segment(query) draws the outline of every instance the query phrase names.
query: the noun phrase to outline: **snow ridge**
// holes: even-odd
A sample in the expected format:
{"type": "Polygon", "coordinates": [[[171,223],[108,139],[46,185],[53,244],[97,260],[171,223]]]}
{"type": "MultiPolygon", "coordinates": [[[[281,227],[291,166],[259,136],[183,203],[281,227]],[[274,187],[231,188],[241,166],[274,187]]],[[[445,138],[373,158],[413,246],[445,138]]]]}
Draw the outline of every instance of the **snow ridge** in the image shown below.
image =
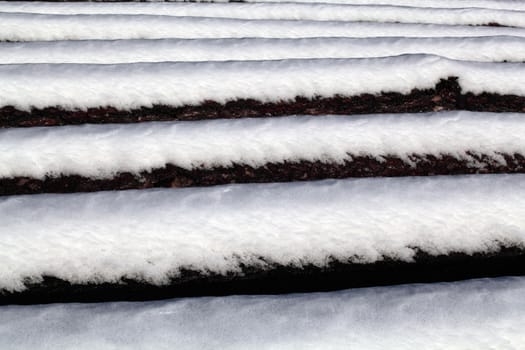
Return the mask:
{"type": "MultiPolygon", "coordinates": [[[[479,8],[492,9],[515,10],[525,10],[525,3],[520,0],[429,0],[243,0],[243,2],[250,3],[309,3],[332,4],[355,5],[378,5],[401,6],[415,7],[436,8],[479,8]]],[[[12,3],[4,1],[2,5],[9,5],[7,6],[2,6],[2,10],[14,10],[31,11],[32,5],[28,6],[21,6],[27,3],[17,2],[12,3]]],[[[207,2],[222,3],[229,2],[232,0],[195,0],[195,2],[207,2]]],[[[164,0],[145,0],[145,2],[161,2],[164,0]]],[[[173,2],[183,2],[188,0],[166,0],[173,2]]]]}
{"type": "Polygon", "coordinates": [[[501,154],[525,154],[525,119],[521,114],[493,113],[450,112],[425,114],[386,114],[363,116],[307,116],[253,119],[129,124],[72,126],[48,128],[7,129],[0,132],[0,178],[23,176],[42,179],[47,176],[78,175],[94,178],[110,178],[120,172],[140,173],[172,164],[186,169],[224,167],[240,164],[261,167],[269,163],[309,161],[320,161],[328,163],[341,163],[355,156],[368,156],[381,160],[386,156],[395,156],[412,165],[411,155],[439,157],[449,155],[469,162],[473,168],[484,168],[484,164],[477,162],[473,155],[484,154],[495,164],[507,165],[501,154]]]}
{"type": "Polygon", "coordinates": [[[148,62],[183,61],[275,60],[281,59],[387,57],[405,54],[431,54],[458,60],[498,62],[525,62],[525,38],[508,36],[487,37],[406,38],[402,37],[356,38],[320,38],[286,39],[249,38],[233,39],[168,39],[146,40],[109,40],[26,42],[0,43],[0,64],[33,63],[87,63],[106,64],[148,62]]]}
{"type": "Polygon", "coordinates": [[[525,175],[476,175],[411,178],[384,178],[279,184],[218,186],[209,188],[127,191],[64,195],[40,195],[0,198],[1,243],[0,260],[0,289],[12,291],[24,289],[27,282],[39,282],[44,274],[75,283],[117,282],[124,277],[157,284],[164,284],[182,268],[219,273],[238,272],[240,264],[264,268],[268,262],[298,266],[305,264],[326,265],[330,258],[345,261],[372,263],[387,258],[411,262],[417,248],[433,255],[461,252],[468,254],[495,251],[502,245],[523,247],[525,243],[525,175]]]}
{"type": "Polygon", "coordinates": [[[13,13],[0,13],[0,41],[20,41],[79,40],[102,39],[108,40],[123,39],[206,38],[248,38],[252,37],[267,38],[347,37],[378,37],[393,36],[416,37],[437,37],[498,36],[505,35],[525,37],[525,28],[475,26],[397,23],[322,21],[249,20],[224,18],[182,17],[142,15],[64,15],[13,13]]]}
{"type": "Polygon", "coordinates": [[[388,58],[344,59],[318,59],[306,60],[156,63],[146,63],[107,65],[41,64],[0,65],[0,106],[13,106],[20,109],[40,108],[58,106],[68,109],[83,109],[91,107],[110,106],[122,109],[131,109],[161,104],[175,106],[196,105],[208,100],[224,103],[236,99],[254,99],[265,102],[287,100],[300,96],[311,98],[316,96],[329,97],[339,94],[349,96],[367,93],[393,92],[408,93],[413,89],[433,88],[440,79],[456,76],[464,92],[480,93],[485,92],[505,94],[525,95],[525,65],[515,63],[487,63],[450,60],[430,55],[405,55],[388,58]]]}
{"type": "Polygon", "coordinates": [[[470,8],[451,9],[447,8],[427,8],[374,5],[354,5],[303,3],[230,3],[226,4],[214,3],[115,3],[88,3],[31,3],[23,5],[0,3],[0,12],[22,12],[52,14],[79,15],[98,15],[109,14],[193,17],[229,18],[252,20],[303,20],[326,21],[350,21],[359,22],[363,21],[405,23],[421,23],[451,25],[484,25],[495,23],[506,26],[517,27],[525,27],[525,11],[470,8]]]}

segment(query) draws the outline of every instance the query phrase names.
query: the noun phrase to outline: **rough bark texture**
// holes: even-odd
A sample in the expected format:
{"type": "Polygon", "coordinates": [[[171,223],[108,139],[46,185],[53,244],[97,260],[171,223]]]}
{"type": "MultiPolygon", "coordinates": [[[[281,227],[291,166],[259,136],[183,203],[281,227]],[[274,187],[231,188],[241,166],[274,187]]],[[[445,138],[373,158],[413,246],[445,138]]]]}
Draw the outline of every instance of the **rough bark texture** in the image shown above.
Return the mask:
{"type": "Polygon", "coordinates": [[[25,291],[12,293],[0,292],[0,304],[32,304],[58,302],[94,302],[122,300],[152,300],[166,298],[188,296],[213,296],[237,294],[276,294],[302,292],[317,292],[351,288],[390,285],[406,283],[423,283],[451,281],[474,278],[516,275],[525,275],[525,250],[521,247],[503,247],[497,252],[469,255],[459,253],[437,256],[431,256],[422,252],[417,254],[414,262],[386,260],[372,264],[358,264],[338,261],[334,261],[327,267],[322,268],[311,265],[300,267],[286,266],[271,264],[266,269],[244,266],[242,274],[219,275],[213,274],[204,274],[189,270],[184,271],[181,276],[172,279],[169,285],[157,286],[138,281],[124,280],[119,283],[85,284],[74,284],[49,276],[41,283],[28,285],[25,291]]]}
{"type": "Polygon", "coordinates": [[[95,179],[74,175],[37,179],[25,177],[7,178],[0,178],[0,195],[86,192],[110,190],[138,189],[156,187],[179,187],[206,186],[237,183],[260,183],[317,180],[331,178],[344,178],[355,177],[448,175],[486,173],[525,173],[525,155],[517,154],[503,154],[507,164],[494,163],[489,156],[471,154],[482,167],[471,167],[467,161],[448,155],[437,157],[430,155],[415,155],[410,158],[415,165],[408,164],[400,158],[386,155],[383,161],[367,156],[354,157],[344,163],[303,162],[270,163],[256,168],[247,165],[237,164],[231,167],[218,167],[210,169],[202,169],[188,170],[172,165],[135,175],[127,172],[120,173],[110,179],[95,179]]]}
{"type": "Polygon", "coordinates": [[[149,121],[192,120],[227,118],[268,117],[299,114],[312,115],[334,114],[338,115],[353,114],[429,112],[445,110],[459,110],[506,112],[525,112],[525,96],[503,95],[484,93],[480,95],[462,94],[456,77],[441,80],[433,89],[422,90],[414,89],[408,94],[392,93],[383,93],[378,95],[364,94],[357,96],[339,96],[309,99],[297,96],[294,100],[267,103],[251,99],[241,99],[222,104],[210,100],[200,105],[176,107],[161,105],[127,111],[108,107],[91,108],[84,111],[65,110],[57,107],[52,107],[27,111],[22,111],[10,106],[0,108],[0,127],[16,127],[49,126],[90,123],[128,123],[149,121]]]}

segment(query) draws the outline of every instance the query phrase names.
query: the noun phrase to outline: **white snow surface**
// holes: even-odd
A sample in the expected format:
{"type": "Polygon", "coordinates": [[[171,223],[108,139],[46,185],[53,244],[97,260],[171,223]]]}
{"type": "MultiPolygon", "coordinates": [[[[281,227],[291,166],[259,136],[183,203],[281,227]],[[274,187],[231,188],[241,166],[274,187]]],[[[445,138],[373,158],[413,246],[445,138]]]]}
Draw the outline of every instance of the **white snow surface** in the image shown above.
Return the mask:
{"type": "Polygon", "coordinates": [[[183,267],[205,272],[239,272],[240,264],[265,268],[267,263],[301,266],[307,262],[323,267],[331,258],[347,261],[371,263],[387,258],[412,261],[416,248],[434,255],[455,252],[471,253],[495,251],[502,244],[522,247],[525,243],[525,175],[476,175],[462,176],[386,178],[255,185],[233,185],[204,188],[121,191],[82,194],[17,196],[0,198],[0,290],[23,290],[26,282],[38,282],[43,275],[53,276],[75,283],[98,282],[117,282],[124,277],[160,284],[165,283],[183,267]]]}
{"type": "Polygon", "coordinates": [[[137,124],[96,125],[9,129],[0,130],[0,177],[28,176],[35,178],[73,174],[96,178],[110,178],[119,172],[139,173],[172,164],[186,169],[224,167],[240,164],[258,167],[277,162],[320,161],[328,163],[341,163],[355,156],[368,156],[383,161],[383,156],[398,156],[408,164],[414,164],[412,155],[439,157],[449,155],[467,161],[472,168],[483,169],[488,164],[477,161],[473,155],[486,155],[490,164],[507,164],[501,154],[525,154],[525,119],[522,114],[454,112],[427,114],[386,114],[363,116],[307,116],[252,119],[179,122],[153,122],[137,124]]]}
{"type": "Polygon", "coordinates": [[[168,39],[146,40],[110,40],[27,42],[0,42],[0,64],[33,63],[85,63],[108,64],[145,62],[187,61],[266,60],[308,58],[347,58],[386,57],[407,54],[433,54],[452,59],[495,62],[500,61],[525,62],[525,37],[495,36],[493,37],[474,37],[414,38],[392,37],[366,38],[318,38],[284,39],[251,38],[237,39],[168,39]]]}
{"type": "MultiPolygon", "coordinates": [[[[525,3],[521,0],[243,0],[243,2],[252,3],[310,3],[333,4],[358,5],[381,5],[400,6],[417,7],[440,8],[481,8],[492,9],[515,10],[525,10],[525,3]]],[[[231,0],[195,0],[195,2],[214,2],[221,3],[228,2],[231,0]]],[[[6,11],[15,7],[19,9],[22,2],[18,2],[18,4],[5,7],[2,6],[2,11],[6,11]]],[[[161,2],[164,0],[144,0],[147,2],[161,2]]],[[[183,2],[188,0],[167,0],[174,2],[183,2]]],[[[26,6],[23,10],[29,11],[26,6]]],[[[4,1],[4,4],[9,3],[4,1]]]]}
{"type": "Polygon", "coordinates": [[[442,78],[457,76],[463,91],[475,93],[487,92],[505,94],[525,95],[525,65],[518,63],[490,63],[451,60],[431,55],[404,55],[388,58],[249,61],[156,63],[143,63],[108,65],[58,64],[34,64],[0,65],[0,106],[10,105],[27,110],[33,107],[61,106],[69,109],[108,106],[124,109],[129,109],[158,104],[177,106],[199,104],[207,100],[211,100],[223,103],[231,100],[249,98],[264,101],[281,101],[301,96],[309,98],[316,96],[357,95],[364,93],[396,92],[407,93],[416,88],[433,88],[442,78]]]}
{"type": "Polygon", "coordinates": [[[501,25],[519,27],[525,27],[525,11],[472,8],[462,8],[458,9],[409,7],[401,6],[325,4],[315,3],[230,3],[226,4],[216,3],[175,3],[171,2],[153,3],[134,2],[114,3],[98,3],[94,2],[74,3],[60,3],[32,2],[24,3],[0,3],[0,12],[19,12],[74,15],[78,14],[91,15],[104,14],[147,15],[189,17],[233,18],[242,19],[271,20],[307,20],[330,21],[357,21],[421,23],[452,25],[483,25],[491,23],[497,23],[501,25]]]}
{"type": "Polygon", "coordinates": [[[13,13],[0,13],[0,41],[31,41],[105,39],[109,40],[120,39],[203,38],[232,38],[255,37],[279,38],[332,37],[377,37],[392,36],[415,37],[439,37],[450,36],[454,37],[507,35],[525,37],[525,28],[474,26],[426,24],[327,21],[265,20],[251,20],[220,18],[160,16],[146,15],[64,15],[13,13]]]}
{"type": "Polygon", "coordinates": [[[525,279],[521,277],[510,278],[482,279],[461,282],[359,289],[326,293],[284,295],[278,296],[238,296],[211,298],[190,298],[153,302],[82,304],[66,304],[0,307],[0,347],[7,349],[182,349],[224,349],[228,350],[265,349],[350,349],[373,350],[386,349],[395,350],[418,349],[438,350],[475,349],[481,350],[502,349],[520,349],[525,342],[525,297],[525,279]]]}

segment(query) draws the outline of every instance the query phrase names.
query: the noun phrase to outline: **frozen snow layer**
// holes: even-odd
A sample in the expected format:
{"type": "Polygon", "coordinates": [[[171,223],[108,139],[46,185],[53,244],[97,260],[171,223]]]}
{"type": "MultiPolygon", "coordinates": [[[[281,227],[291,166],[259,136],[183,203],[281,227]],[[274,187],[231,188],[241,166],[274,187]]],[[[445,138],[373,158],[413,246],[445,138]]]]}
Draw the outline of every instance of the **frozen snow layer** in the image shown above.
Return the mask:
{"type": "Polygon", "coordinates": [[[525,278],[508,278],[486,279],[449,283],[372,288],[323,293],[274,296],[238,296],[214,298],[195,298],[139,303],[64,304],[28,306],[9,306],[0,308],[0,347],[8,349],[174,349],[360,349],[364,350],[391,349],[520,349],[525,340],[523,329],[525,325],[525,278]]]}
{"type": "Polygon", "coordinates": [[[14,3],[0,3],[0,12],[20,12],[73,15],[78,14],[107,14],[177,16],[250,19],[269,20],[310,20],[333,21],[362,21],[441,24],[450,25],[484,25],[492,23],[508,26],[525,27],[525,12],[521,11],[474,8],[431,8],[377,5],[357,5],[306,3],[230,3],[226,4],[214,3],[183,3],[179,2],[145,3],[130,2],[124,3],[61,3],[31,2],[26,4],[14,3]]]}
{"type": "Polygon", "coordinates": [[[407,93],[416,88],[433,88],[440,79],[453,76],[457,77],[464,92],[525,95],[525,65],[517,63],[487,63],[450,60],[430,55],[405,55],[387,58],[286,60],[276,61],[181,62],[177,63],[143,63],[110,65],[38,64],[0,65],[0,106],[13,106],[19,109],[28,110],[32,107],[40,108],[58,106],[68,109],[108,106],[124,109],[130,109],[159,104],[174,106],[197,105],[205,101],[225,102],[237,99],[254,99],[265,102],[292,99],[299,95],[308,98],[319,96],[328,98],[337,94],[349,96],[367,93],[394,92],[407,93]]]}
{"type": "Polygon", "coordinates": [[[43,276],[51,276],[74,283],[118,282],[122,277],[157,284],[165,284],[183,268],[206,273],[240,273],[240,265],[265,269],[270,264],[301,266],[307,263],[325,267],[331,259],[347,262],[372,263],[388,258],[411,262],[418,250],[434,255],[458,252],[466,254],[497,251],[501,245],[519,247],[525,245],[525,175],[476,175],[464,176],[390,178],[255,185],[234,185],[192,189],[123,191],[65,195],[38,195],[0,198],[0,290],[21,291],[27,282],[39,282],[43,276]]]}
{"type": "Polygon", "coordinates": [[[266,60],[304,58],[347,58],[384,57],[418,53],[433,54],[453,59],[477,61],[504,61],[525,62],[525,37],[495,36],[494,37],[442,38],[404,38],[400,37],[366,38],[324,38],[278,39],[253,38],[237,39],[168,39],[146,40],[121,40],[111,41],[103,40],[0,43],[0,64],[31,63],[95,63],[99,64],[149,62],[182,61],[266,60]]]}
{"type": "Polygon", "coordinates": [[[138,173],[164,167],[169,164],[187,169],[225,167],[241,164],[260,168],[269,163],[316,161],[339,164],[356,156],[368,156],[381,160],[386,156],[397,157],[412,165],[411,155],[439,157],[449,155],[467,162],[473,168],[484,168],[487,164],[476,161],[475,155],[484,155],[494,164],[507,165],[502,155],[525,154],[525,119],[522,114],[496,113],[447,112],[428,114],[402,114],[359,116],[293,117],[213,121],[91,125],[44,128],[7,129],[0,131],[0,178],[23,176],[42,179],[47,176],[78,175],[95,178],[110,178],[119,172],[138,173]]]}
{"type": "Polygon", "coordinates": [[[219,18],[189,17],[156,16],[148,15],[56,15],[13,13],[0,13],[0,41],[71,40],[100,39],[151,39],[174,38],[231,38],[254,37],[282,38],[327,37],[378,37],[391,36],[414,37],[440,37],[493,36],[498,35],[525,36],[525,28],[423,24],[356,22],[250,20],[219,18]]]}
{"type": "MultiPolygon", "coordinates": [[[[244,0],[244,2],[263,2],[284,3],[288,2],[297,3],[322,3],[335,4],[358,5],[380,5],[401,6],[418,7],[441,8],[485,8],[511,10],[525,10],[525,3],[521,0],[244,0]]],[[[227,2],[230,0],[213,0],[213,2],[227,2]]],[[[17,5],[12,5],[20,9],[20,3],[17,5]]],[[[176,1],[185,1],[183,0],[173,0],[176,1]]],[[[203,0],[201,1],[205,2],[208,0],[203,0]]],[[[157,0],[151,0],[152,2],[157,0]]]]}

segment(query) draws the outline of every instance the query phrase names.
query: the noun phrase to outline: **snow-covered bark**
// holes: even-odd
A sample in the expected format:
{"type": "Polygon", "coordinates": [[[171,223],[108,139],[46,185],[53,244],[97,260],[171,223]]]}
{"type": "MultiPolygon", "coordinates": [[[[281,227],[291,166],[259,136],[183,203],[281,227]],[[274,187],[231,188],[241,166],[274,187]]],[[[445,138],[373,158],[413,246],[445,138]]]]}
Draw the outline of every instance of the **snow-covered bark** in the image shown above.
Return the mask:
{"type": "Polygon", "coordinates": [[[93,63],[102,64],[148,62],[183,61],[263,60],[319,58],[355,58],[395,56],[405,54],[433,54],[452,59],[493,62],[498,61],[525,62],[525,38],[508,36],[495,36],[489,37],[404,38],[400,37],[356,38],[318,38],[284,39],[247,38],[237,39],[169,39],[147,40],[106,40],[0,43],[0,64],[33,63],[93,63]]]}
{"type": "Polygon", "coordinates": [[[429,114],[389,114],[362,116],[307,116],[230,120],[101,125],[11,129],[0,131],[0,178],[23,176],[42,179],[47,176],[78,175],[95,178],[110,178],[118,172],[129,172],[137,174],[171,164],[186,169],[228,167],[237,164],[262,167],[269,163],[316,161],[339,164],[351,160],[353,156],[366,156],[381,160],[387,156],[400,158],[410,165],[412,155],[441,157],[445,155],[466,161],[473,168],[483,169],[487,164],[476,161],[476,155],[486,156],[485,162],[507,165],[501,154],[525,156],[525,119],[521,114],[450,112],[429,114]]]}
{"type": "Polygon", "coordinates": [[[525,175],[475,175],[477,176],[387,178],[258,185],[235,185],[196,189],[123,191],[86,194],[0,197],[0,290],[23,290],[25,282],[39,282],[43,276],[51,276],[75,283],[118,282],[122,277],[157,284],[166,283],[183,268],[207,273],[239,273],[241,265],[264,269],[269,264],[301,266],[308,263],[323,267],[333,259],[345,262],[373,263],[386,258],[410,262],[418,251],[436,255],[458,252],[466,254],[496,252],[502,245],[521,248],[525,242],[525,175]]]}
{"type": "Polygon", "coordinates": [[[329,21],[350,21],[359,22],[364,21],[410,23],[422,23],[452,25],[484,25],[496,23],[503,26],[525,27],[525,11],[473,8],[433,8],[377,5],[352,5],[308,3],[233,3],[226,4],[210,3],[135,3],[131,2],[117,3],[60,3],[30,2],[25,4],[4,2],[0,4],[0,12],[19,12],[76,15],[118,14],[127,15],[144,15],[193,17],[227,18],[265,20],[306,20],[329,21]]]}
{"type": "Polygon", "coordinates": [[[365,22],[271,20],[249,20],[222,18],[184,17],[141,15],[56,15],[13,13],[0,13],[0,41],[63,40],[112,39],[151,39],[174,38],[248,38],[252,37],[271,38],[343,37],[378,37],[393,36],[416,37],[451,37],[508,35],[525,37],[525,28],[474,26],[452,25],[365,22]]]}
{"type": "Polygon", "coordinates": [[[255,99],[263,102],[288,100],[300,96],[308,98],[341,95],[348,96],[370,93],[392,92],[407,93],[416,88],[423,89],[432,88],[443,78],[458,77],[462,92],[525,95],[525,65],[516,63],[486,63],[450,60],[430,55],[405,55],[396,57],[356,59],[315,59],[307,60],[206,62],[144,63],[109,65],[45,64],[0,65],[0,106],[12,106],[26,111],[32,107],[38,108],[60,106],[67,109],[111,106],[122,109],[129,109],[160,104],[173,106],[196,105],[208,100],[222,103],[237,99],[255,99]]]}

